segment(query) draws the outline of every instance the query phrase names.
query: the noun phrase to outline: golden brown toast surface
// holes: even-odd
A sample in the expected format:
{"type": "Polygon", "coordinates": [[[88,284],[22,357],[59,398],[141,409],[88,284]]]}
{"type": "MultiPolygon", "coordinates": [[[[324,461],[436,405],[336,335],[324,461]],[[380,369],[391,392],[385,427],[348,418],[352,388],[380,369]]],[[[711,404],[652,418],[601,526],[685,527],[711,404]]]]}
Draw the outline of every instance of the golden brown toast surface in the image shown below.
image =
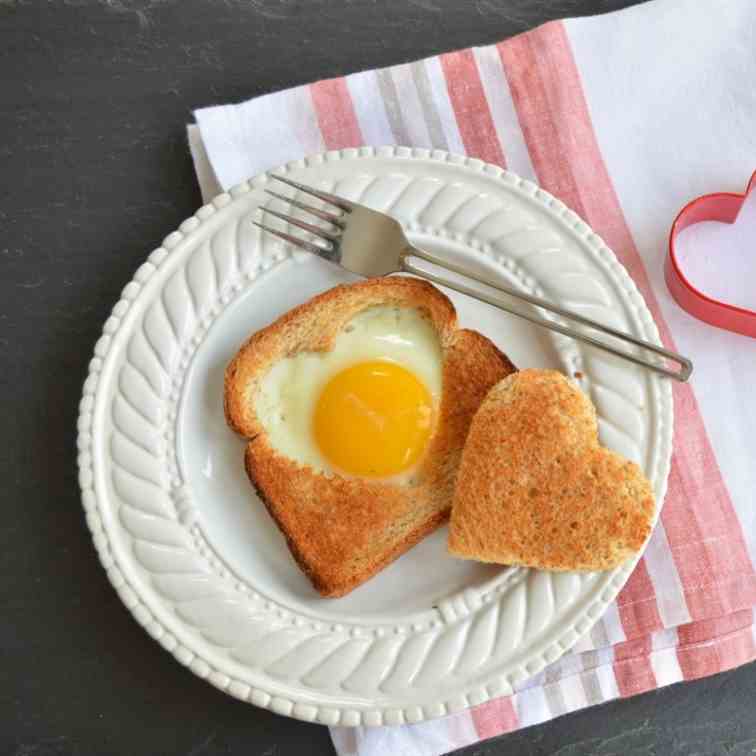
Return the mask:
{"type": "Polygon", "coordinates": [[[650,532],[655,510],[651,486],[636,464],[599,445],[595,409],[587,396],[558,372],[527,369],[511,375],[493,387],[477,411],[470,428],[457,479],[448,543],[451,554],[469,559],[552,570],[605,570],[619,565],[642,547],[650,532]]]}
{"type": "Polygon", "coordinates": [[[458,329],[455,309],[446,296],[426,281],[396,276],[339,286],[292,310],[248,339],[227,368],[225,382],[225,410],[229,425],[248,440],[245,456],[246,472],[286,539],[294,557],[322,596],[344,596],[448,519],[456,473],[471,419],[490,387],[515,370],[510,361],[485,337],[473,331],[458,329]],[[280,360],[303,351],[328,351],[345,325],[360,312],[377,304],[418,308],[428,317],[438,335],[442,356],[442,390],[436,426],[418,470],[418,484],[412,485],[319,472],[286,456],[272,446],[255,411],[255,397],[268,370],[280,360]]]}

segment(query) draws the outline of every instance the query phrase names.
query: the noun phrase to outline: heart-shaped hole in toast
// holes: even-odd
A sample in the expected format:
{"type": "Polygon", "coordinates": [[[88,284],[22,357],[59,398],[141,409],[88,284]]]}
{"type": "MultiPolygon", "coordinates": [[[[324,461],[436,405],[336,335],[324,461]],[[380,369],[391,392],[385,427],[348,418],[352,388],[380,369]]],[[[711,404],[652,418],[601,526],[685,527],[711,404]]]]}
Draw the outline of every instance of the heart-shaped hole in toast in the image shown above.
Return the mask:
{"type": "Polygon", "coordinates": [[[618,565],[642,548],[651,530],[655,508],[651,485],[636,464],[599,445],[595,409],[587,396],[557,371],[525,370],[507,377],[491,389],[472,421],[458,475],[449,532],[449,551],[456,556],[490,562],[552,570],[605,570],[618,565]]]}

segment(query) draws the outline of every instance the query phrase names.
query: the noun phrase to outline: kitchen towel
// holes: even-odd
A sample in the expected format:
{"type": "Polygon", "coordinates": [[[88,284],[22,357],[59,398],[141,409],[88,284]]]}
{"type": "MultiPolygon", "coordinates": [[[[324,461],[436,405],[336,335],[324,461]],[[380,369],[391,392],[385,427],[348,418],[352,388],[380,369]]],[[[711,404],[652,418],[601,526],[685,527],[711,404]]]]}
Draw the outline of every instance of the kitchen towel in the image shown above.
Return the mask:
{"type": "Polygon", "coordinates": [[[756,463],[756,408],[752,385],[756,372],[756,341],[710,327],[690,317],[675,304],[664,285],[663,265],[668,231],[678,209],[690,198],[712,191],[741,191],[756,166],[756,4],[751,0],[656,0],[615,13],[550,23],[495,45],[458,51],[381,70],[361,72],[263,96],[244,103],[199,109],[188,136],[204,198],[258,173],[313,152],[365,145],[400,144],[449,150],[501,165],[539,184],[570,206],[602,236],[634,278],[655,318],[664,344],[693,358],[696,368],[690,384],[674,386],[675,438],[669,486],[659,523],[643,557],[614,605],[573,650],[508,696],[439,720],[395,727],[331,729],[339,754],[399,754],[431,756],[593,704],[708,675],[748,662],[756,657],[756,463]]]}

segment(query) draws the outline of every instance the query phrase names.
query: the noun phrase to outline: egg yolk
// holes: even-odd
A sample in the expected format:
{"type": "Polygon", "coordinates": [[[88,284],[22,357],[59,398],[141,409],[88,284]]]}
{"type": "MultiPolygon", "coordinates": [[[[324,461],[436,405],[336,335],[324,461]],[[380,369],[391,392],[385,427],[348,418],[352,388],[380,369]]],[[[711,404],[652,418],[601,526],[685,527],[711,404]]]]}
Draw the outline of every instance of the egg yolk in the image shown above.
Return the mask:
{"type": "Polygon", "coordinates": [[[384,361],[368,361],[353,365],[336,374],[324,387],[316,404],[313,422],[315,440],[322,453],[333,466],[349,474],[368,477],[386,477],[402,472],[417,462],[424,450],[432,430],[433,406],[430,393],[424,384],[412,373],[396,363],[384,361]]]}

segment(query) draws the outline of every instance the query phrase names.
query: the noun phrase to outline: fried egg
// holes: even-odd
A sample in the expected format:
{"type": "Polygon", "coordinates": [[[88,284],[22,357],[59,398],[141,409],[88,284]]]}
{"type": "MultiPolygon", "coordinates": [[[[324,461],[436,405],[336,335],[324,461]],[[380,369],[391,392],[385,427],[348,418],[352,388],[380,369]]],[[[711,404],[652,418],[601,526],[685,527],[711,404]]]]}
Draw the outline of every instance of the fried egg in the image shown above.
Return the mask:
{"type": "Polygon", "coordinates": [[[362,311],[345,326],[329,352],[303,352],[278,361],[263,378],[254,406],[272,446],[281,453],[320,472],[401,482],[409,480],[422,458],[433,430],[442,391],[442,352],[437,333],[428,318],[417,308],[378,305],[362,311]]]}

